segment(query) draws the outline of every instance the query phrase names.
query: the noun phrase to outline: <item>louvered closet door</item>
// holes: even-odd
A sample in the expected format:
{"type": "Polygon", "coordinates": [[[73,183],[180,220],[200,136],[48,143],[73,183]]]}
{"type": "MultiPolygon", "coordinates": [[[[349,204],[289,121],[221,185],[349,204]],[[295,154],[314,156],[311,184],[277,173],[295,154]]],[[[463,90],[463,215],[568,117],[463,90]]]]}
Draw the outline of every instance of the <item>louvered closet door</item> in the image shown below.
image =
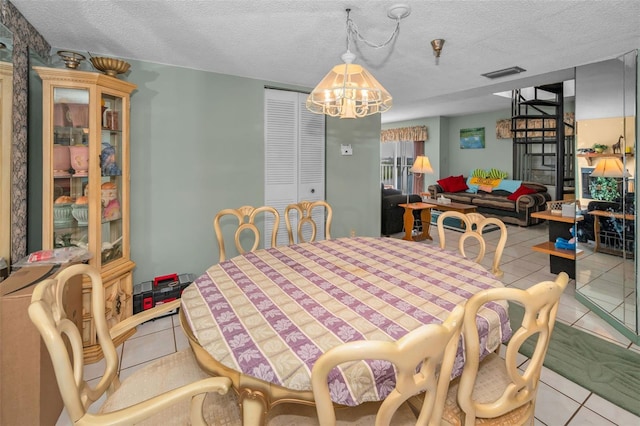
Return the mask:
{"type": "MultiPolygon", "coordinates": [[[[304,200],[312,201],[324,199],[325,165],[325,124],[324,116],[311,113],[305,108],[306,94],[277,90],[265,89],[265,205],[274,206],[281,214],[277,245],[288,245],[288,239],[284,217],[286,205],[304,200]]],[[[313,213],[317,223],[324,224],[322,212],[313,213]]],[[[267,222],[265,226],[265,235],[269,235],[274,224],[267,222]]],[[[324,228],[319,226],[317,238],[324,239],[324,228]]],[[[306,238],[310,238],[310,230],[305,229],[306,238]]]]}
{"type": "MultiPolygon", "coordinates": [[[[307,94],[299,94],[299,115],[300,119],[299,130],[298,169],[298,201],[312,201],[325,200],[325,116],[310,112],[305,106],[307,94]]],[[[325,239],[324,224],[324,208],[316,208],[313,213],[314,221],[318,224],[317,239],[325,239]]],[[[311,230],[307,227],[302,230],[306,241],[311,238],[311,230]]]]}

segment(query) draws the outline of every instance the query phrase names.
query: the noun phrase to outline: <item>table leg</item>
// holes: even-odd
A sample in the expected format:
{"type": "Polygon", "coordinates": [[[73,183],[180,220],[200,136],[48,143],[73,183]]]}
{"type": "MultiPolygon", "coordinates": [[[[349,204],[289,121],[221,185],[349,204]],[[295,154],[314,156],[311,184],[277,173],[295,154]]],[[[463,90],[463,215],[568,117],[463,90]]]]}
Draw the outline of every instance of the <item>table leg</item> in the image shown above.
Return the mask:
{"type": "Polygon", "coordinates": [[[244,388],[240,393],[239,400],[243,426],[262,426],[266,425],[267,402],[265,396],[262,392],[244,388]]]}
{"type": "Polygon", "coordinates": [[[594,248],[594,252],[598,252],[599,251],[600,241],[600,221],[599,216],[593,216],[594,220],[594,227],[593,225],[594,231],[594,244],[595,242],[594,248]]]}
{"type": "Polygon", "coordinates": [[[432,240],[430,234],[431,208],[425,208],[421,210],[421,214],[422,232],[420,236],[415,240],[422,240],[427,239],[432,240]]]}
{"type": "Polygon", "coordinates": [[[413,231],[414,223],[413,210],[409,207],[404,207],[405,211],[404,216],[403,215],[404,221],[405,235],[403,238],[404,240],[413,241],[412,233],[413,231]]]}

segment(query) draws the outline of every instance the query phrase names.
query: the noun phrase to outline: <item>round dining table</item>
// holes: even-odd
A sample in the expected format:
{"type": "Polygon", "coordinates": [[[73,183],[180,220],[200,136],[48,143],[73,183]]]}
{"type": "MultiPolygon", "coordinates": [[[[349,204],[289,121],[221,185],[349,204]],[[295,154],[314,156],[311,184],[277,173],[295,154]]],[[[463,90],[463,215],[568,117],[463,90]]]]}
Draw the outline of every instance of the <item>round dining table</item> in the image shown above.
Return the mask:
{"type": "MultiPolygon", "coordinates": [[[[211,374],[230,377],[239,398],[245,425],[263,425],[270,409],[277,404],[294,402],[313,404],[310,376],[314,362],[326,351],[345,342],[357,340],[396,340],[423,324],[443,322],[453,309],[478,291],[504,285],[482,266],[452,251],[443,250],[436,246],[391,238],[351,237],[269,248],[243,254],[212,266],[183,291],[181,298],[180,321],[200,366],[211,374]]],[[[342,384],[343,391],[331,393],[335,404],[351,406],[384,399],[392,388],[395,379],[393,367],[384,361],[362,361],[361,378],[335,368],[329,378],[342,384]]],[[[483,356],[495,350],[512,335],[506,303],[493,302],[479,311],[477,321],[483,356]]],[[[463,345],[459,345],[452,377],[460,375],[464,362],[463,345]]]]}

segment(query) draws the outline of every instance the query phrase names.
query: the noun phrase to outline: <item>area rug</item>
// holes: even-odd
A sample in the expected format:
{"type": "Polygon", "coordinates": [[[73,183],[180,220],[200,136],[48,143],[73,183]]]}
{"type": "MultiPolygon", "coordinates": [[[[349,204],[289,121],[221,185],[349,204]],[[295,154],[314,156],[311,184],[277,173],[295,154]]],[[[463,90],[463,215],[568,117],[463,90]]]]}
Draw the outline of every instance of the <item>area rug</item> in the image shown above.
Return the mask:
{"type": "MultiPolygon", "coordinates": [[[[456,218],[450,217],[444,219],[444,228],[452,230],[459,232],[465,232],[461,225],[461,221],[456,218]]],[[[438,218],[441,213],[440,211],[435,211],[431,210],[431,225],[437,230],[437,222],[438,218]]],[[[487,226],[483,230],[483,234],[494,231],[499,229],[499,227],[492,224],[487,226]]]]}
{"type": "MultiPolygon", "coordinates": [[[[556,322],[544,364],[548,368],[620,407],[636,415],[640,416],[640,357],[639,353],[629,350],[562,323],[556,322]]],[[[510,303],[509,313],[513,330],[521,324],[524,311],[522,307],[514,303],[510,303]]],[[[532,338],[522,346],[520,352],[526,356],[531,356],[536,341],[532,338]]]]}

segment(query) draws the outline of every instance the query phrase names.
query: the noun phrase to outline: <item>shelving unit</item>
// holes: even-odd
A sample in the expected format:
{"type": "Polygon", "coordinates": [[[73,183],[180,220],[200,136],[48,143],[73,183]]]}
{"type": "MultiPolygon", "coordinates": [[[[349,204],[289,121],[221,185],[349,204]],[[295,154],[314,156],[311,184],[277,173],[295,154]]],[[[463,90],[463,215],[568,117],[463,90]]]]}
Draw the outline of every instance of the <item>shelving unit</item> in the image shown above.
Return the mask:
{"type": "MultiPolygon", "coordinates": [[[[42,245],[44,250],[75,246],[86,248],[91,255],[88,263],[100,271],[105,293],[105,309],[108,323],[111,328],[132,315],[132,271],[135,265],[130,256],[130,183],[129,140],[130,94],[137,87],[133,84],[101,73],[41,67],[33,67],[43,81],[43,209],[42,245]]],[[[89,279],[85,277],[82,290],[83,306],[83,339],[85,362],[95,362],[103,357],[97,338],[91,301],[92,288],[89,279]]],[[[133,331],[115,340],[116,346],[132,335],[133,331]]]]}
{"type": "Polygon", "coordinates": [[[635,155],[632,153],[624,153],[626,154],[618,153],[614,154],[606,153],[587,153],[583,154],[577,154],[577,157],[586,159],[588,165],[591,166],[594,159],[603,158],[618,158],[622,159],[626,156],[627,157],[632,157],[635,155]]]}
{"type": "Polygon", "coordinates": [[[543,219],[549,221],[549,241],[532,246],[532,250],[544,253],[549,254],[550,264],[550,272],[556,274],[565,271],[571,278],[575,278],[575,258],[584,252],[579,249],[573,250],[561,249],[555,248],[555,242],[558,237],[569,239],[572,237],[570,230],[575,223],[584,219],[581,215],[573,217],[553,214],[548,209],[547,211],[535,212],[530,215],[533,217],[543,219]]]}

